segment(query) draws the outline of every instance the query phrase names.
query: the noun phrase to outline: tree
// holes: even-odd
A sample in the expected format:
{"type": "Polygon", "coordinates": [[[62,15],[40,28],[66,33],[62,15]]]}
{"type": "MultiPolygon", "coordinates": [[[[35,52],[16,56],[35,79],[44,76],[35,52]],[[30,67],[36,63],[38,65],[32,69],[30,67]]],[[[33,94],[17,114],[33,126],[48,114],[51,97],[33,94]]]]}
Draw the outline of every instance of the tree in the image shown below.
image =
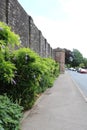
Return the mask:
{"type": "Polygon", "coordinates": [[[73,60],[73,55],[72,51],[65,49],[65,64],[67,64],[68,65],[69,63],[70,65],[73,60]]]}
{"type": "Polygon", "coordinates": [[[87,58],[83,58],[83,62],[85,67],[87,68],[87,58]]]}
{"type": "Polygon", "coordinates": [[[73,49],[73,60],[71,64],[73,67],[77,67],[78,66],[82,63],[83,63],[83,56],[80,52],[79,50],[75,49],[73,49]]]}

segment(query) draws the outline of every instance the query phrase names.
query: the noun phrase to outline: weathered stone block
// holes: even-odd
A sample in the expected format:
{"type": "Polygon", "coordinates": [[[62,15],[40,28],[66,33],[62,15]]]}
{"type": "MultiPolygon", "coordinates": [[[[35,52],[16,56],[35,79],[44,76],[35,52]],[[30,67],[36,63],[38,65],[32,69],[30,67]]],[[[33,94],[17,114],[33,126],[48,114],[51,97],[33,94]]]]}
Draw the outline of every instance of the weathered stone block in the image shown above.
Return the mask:
{"type": "Polygon", "coordinates": [[[42,57],[46,57],[46,40],[40,31],[40,56],[42,57]]]}
{"type": "Polygon", "coordinates": [[[15,33],[19,34],[19,35],[21,39],[22,45],[26,47],[30,46],[29,45],[29,17],[25,11],[22,7],[18,2],[17,0],[9,0],[8,7],[8,26],[9,24],[12,28],[12,31],[13,29],[15,33]]]}
{"type": "Polygon", "coordinates": [[[30,23],[29,28],[30,28],[29,31],[29,36],[30,40],[29,38],[30,42],[30,46],[29,47],[33,50],[39,54],[40,48],[40,34],[38,33],[40,33],[38,29],[34,23],[32,17],[29,17],[29,25],[30,23]]]}
{"type": "Polygon", "coordinates": [[[6,22],[6,11],[7,5],[6,4],[6,0],[0,0],[0,21],[5,22],[6,22]]]}

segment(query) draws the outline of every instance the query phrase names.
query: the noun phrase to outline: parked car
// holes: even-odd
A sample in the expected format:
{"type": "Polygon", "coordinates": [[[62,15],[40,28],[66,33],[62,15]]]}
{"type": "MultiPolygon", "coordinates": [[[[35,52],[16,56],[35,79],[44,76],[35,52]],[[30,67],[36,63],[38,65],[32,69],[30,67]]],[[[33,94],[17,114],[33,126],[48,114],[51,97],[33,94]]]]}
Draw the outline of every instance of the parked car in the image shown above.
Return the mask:
{"type": "Polygon", "coordinates": [[[69,70],[74,71],[76,71],[76,69],[72,67],[70,68],[69,69],[69,70]]]}
{"type": "Polygon", "coordinates": [[[77,72],[82,73],[87,73],[87,69],[81,68],[80,67],[77,71],[77,72]]]}

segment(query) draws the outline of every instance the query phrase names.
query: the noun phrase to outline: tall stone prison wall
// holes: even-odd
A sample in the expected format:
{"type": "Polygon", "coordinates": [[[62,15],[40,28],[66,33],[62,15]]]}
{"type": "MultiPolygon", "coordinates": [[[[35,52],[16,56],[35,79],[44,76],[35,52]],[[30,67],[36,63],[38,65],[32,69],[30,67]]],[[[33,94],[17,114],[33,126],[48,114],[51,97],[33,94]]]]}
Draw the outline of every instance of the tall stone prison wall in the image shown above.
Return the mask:
{"type": "Polygon", "coordinates": [[[57,49],[52,49],[52,48],[45,37],[44,37],[42,33],[37,27],[34,23],[33,18],[27,14],[25,10],[23,8],[19,3],[17,0],[0,0],[0,21],[7,23],[11,27],[14,32],[20,36],[22,44],[24,47],[28,47],[35,51],[37,53],[42,57],[51,57],[56,60],[56,61],[60,63],[60,71],[64,71],[65,58],[65,54],[62,50],[61,52],[57,49]],[[59,57],[60,58],[55,58],[55,57],[59,57]],[[63,59],[63,61],[60,60],[63,59]]]}
{"type": "Polygon", "coordinates": [[[53,57],[53,50],[50,45],[47,41],[42,34],[42,32],[38,29],[34,23],[34,22],[31,16],[30,17],[19,3],[17,0],[0,0],[0,21],[7,23],[11,27],[14,32],[20,36],[22,44],[24,47],[28,47],[35,51],[36,52],[42,57],[53,57]]]}

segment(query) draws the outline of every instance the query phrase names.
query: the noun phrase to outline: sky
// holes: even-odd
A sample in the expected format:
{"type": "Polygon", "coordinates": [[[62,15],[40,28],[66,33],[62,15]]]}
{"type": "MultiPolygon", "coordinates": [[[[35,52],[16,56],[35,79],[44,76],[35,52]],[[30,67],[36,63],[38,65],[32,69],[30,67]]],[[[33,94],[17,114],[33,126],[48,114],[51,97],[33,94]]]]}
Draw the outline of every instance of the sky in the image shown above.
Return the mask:
{"type": "Polygon", "coordinates": [[[71,50],[76,49],[80,51],[83,56],[83,57],[87,58],[87,0],[18,0],[19,2],[25,10],[33,19],[35,24],[42,33],[44,37],[45,37],[52,48],[58,48],[56,47],[65,48],[71,50]]]}

